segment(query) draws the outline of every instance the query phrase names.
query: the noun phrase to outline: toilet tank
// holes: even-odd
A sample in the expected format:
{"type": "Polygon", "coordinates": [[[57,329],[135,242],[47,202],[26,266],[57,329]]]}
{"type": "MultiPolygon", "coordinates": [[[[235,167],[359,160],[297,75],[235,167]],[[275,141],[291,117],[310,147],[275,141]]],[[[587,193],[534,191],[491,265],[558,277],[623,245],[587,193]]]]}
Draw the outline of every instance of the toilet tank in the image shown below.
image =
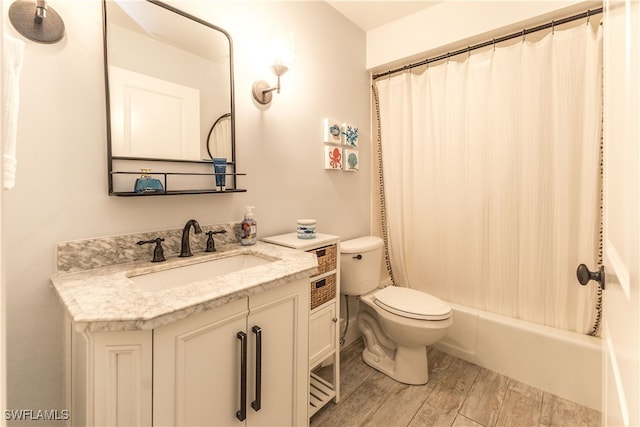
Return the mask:
{"type": "Polygon", "coordinates": [[[380,280],[380,273],[381,267],[383,242],[381,238],[372,236],[367,236],[344,241],[340,243],[340,292],[347,295],[363,295],[373,290],[378,287],[380,280]]]}

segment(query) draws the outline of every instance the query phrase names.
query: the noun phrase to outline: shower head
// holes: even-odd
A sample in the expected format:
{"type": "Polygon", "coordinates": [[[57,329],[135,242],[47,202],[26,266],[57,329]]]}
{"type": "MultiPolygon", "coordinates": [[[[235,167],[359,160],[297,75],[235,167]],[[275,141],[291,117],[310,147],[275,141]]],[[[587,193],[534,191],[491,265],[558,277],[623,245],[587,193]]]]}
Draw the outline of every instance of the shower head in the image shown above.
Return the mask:
{"type": "Polygon", "coordinates": [[[64,23],[61,18],[55,10],[47,5],[46,1],[42,0],[38,0],[35,2],[27,0],[17,0],[9,7],[9,19],[16,30],[23,36],[30,40],[41,43],[51,44],[60,41],[64,35],[65,28],[64,23]]]}

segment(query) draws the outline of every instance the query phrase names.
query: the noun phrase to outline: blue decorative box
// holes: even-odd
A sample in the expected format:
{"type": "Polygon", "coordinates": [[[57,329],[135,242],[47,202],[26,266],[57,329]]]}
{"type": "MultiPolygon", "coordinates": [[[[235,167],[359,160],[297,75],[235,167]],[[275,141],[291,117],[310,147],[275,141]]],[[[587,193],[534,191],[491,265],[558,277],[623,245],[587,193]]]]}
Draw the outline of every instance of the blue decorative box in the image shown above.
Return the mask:
{"type": "Polygon", "coordinates": [[[151,169],[141,169],[141,174],[140,178],[136,179],[134,188],[134,192],[139,193],[149,193],[164,192],[164,188],[160,180],[151,177],[151,169]]]}

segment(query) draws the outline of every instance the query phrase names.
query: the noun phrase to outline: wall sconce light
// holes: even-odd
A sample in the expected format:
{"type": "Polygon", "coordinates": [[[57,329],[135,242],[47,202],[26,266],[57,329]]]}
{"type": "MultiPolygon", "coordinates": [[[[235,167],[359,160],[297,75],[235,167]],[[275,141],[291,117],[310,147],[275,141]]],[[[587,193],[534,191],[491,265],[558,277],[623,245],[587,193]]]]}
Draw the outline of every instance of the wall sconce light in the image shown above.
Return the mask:
{"type": "Polygon", "coordinates": [[[280,93],[281,84],[280,83],[280,77],[287,72],[293,60],[293,54],[292,39],[289,34],[283,32],[273,37],[268,51],[269,65],[272,71],[277,77],[277,81],[276,86],[272,87],[264,80],[255,81],[252,88],[252,93],[256,102],[262,105],[269,105],[272,99],[273,92],[280,93]]]}

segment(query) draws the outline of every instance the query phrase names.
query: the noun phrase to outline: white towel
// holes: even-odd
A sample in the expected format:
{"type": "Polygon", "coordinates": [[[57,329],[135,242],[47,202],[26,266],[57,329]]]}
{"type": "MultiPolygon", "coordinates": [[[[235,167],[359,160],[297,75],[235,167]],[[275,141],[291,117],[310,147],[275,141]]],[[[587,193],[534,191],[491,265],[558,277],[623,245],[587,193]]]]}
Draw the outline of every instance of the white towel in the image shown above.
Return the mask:
{"type": "Polygon", "coordinates": [[[3,55],[2,59],[3,67],[2,108],[3,179],[3,187],[8,190],[15,186],[15,178],[17,161],[16,157],[17,127],[19,104],[19,92],[20,74],[23,62],[25,44],[23,41],[8,35],[3,35],[3,55]]]}

